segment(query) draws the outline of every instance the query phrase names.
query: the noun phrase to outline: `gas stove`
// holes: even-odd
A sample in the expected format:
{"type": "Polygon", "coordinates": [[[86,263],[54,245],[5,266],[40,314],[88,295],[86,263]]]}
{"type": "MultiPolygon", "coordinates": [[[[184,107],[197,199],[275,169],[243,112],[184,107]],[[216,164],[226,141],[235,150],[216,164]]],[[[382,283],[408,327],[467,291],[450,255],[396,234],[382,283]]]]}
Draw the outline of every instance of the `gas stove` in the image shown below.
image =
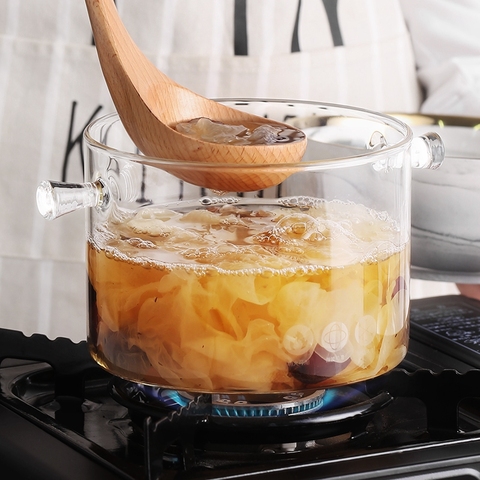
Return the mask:
{"type": "Polygon", "coordinates": [[[253,400],[243,396],[198,395],[137,385],[112,376],[96,365],[90,357],[85,342],[76,344],[65,338],[51,340],[41,335],[25,336],[20,332],[0,329],[0,465],[1,479],[127,479],[330,479],[410,479],[480,478],[480,302],[460,296],[445,296],[411,301],[411,339],[407,357],[397,369],[369,381],[322,391],[313,391],[303,396],[286,395],[282,402],[272,403],[268,396],[253,400]]]}

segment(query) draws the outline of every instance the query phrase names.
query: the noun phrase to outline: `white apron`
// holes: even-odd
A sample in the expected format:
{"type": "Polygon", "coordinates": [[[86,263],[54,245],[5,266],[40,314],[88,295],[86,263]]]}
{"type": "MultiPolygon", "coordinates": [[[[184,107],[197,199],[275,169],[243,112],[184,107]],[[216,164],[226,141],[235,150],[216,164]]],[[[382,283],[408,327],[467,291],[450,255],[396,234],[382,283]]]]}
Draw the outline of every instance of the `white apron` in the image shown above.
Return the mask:
{"type": "MultiPolygon", "coordinates": [[[[82,182],[81,132],[90,120],[114,110],[100,70],[84,3],[78,0],[1,0],[0,6],[0,327],[22,330],[27,334],[39,332],[52,337],[65,336],[77,341],[85,338],[86,290],[84,212],[76,212],[51,222],[44,220],[37,211],[35,200],[36,186],[44,179],[82,182]]],[[[255,97],[307,99],[356,105],[380,111],[419,111],[420,93],[415,74],[415,63],[407,30],[396,0],[226,0],[117,0],[119,11],[130,33],[139,46],[167,75],[196,92],[211,97],[255,97]]]]}

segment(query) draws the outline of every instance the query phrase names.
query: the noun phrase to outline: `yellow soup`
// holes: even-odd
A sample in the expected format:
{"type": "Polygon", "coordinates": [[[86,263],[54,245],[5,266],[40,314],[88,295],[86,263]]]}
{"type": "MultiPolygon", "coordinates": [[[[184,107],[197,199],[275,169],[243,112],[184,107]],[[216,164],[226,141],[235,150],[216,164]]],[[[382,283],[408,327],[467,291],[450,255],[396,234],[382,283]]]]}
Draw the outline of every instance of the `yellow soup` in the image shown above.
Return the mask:
{"type": "Polygon", "coordinates": [[[191,391],[227,392],[281,392],[349,383],[369,378],[395,367],[404,357],[408,340],[408,245],[397,246],[398,228],[388,217],[356,204],[316,201],[305,207],[231,205],[179,212],[152,207],[144,208],[134,215],[118,215],[93,234],[89,243],[88,262],[90,285],[90,346],[95,359],[114,374],[141,382],[191,391]]]}

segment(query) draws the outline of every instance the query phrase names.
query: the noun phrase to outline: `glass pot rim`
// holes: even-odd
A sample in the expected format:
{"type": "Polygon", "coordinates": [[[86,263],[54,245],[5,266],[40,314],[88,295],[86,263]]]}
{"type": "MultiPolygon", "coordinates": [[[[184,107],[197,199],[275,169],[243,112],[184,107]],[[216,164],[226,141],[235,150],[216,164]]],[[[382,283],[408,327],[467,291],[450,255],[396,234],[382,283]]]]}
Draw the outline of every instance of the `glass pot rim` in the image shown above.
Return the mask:
{"type": "MultiPolygon", "coordinates": [[[[84,131],[84,139],[90,149],[105,154],[114,156],[119,159],[155,166],[161,168],[173,167],[184,170],[195,168],[203,170],[209,168],[235,170],[243,169],[247,167],[252,170],[273,171],[280,171],[293,168],[298,171],[352,167],[376,162],[381,157],[395,155],[407,149],[413,140],[413,132],[409,125],[403,121],[387,114],[377,112],[359,107],[332,103],[302,100],[286,100],[255,98],[220,98],[214,100],[221,103],[246,104],[272,104],[290,106],[300,105],[316,107],[323,112],[330,110],[333,118],[364,120],[377,123],[381,126],[392,128],[402,136],[401,140],[395,143],[383,145],[379,148],[368,150],[363,150],[359,153],[348,156],[337,156],[325,159],[311,160],[303,160],[299,162],[267,164],[250,164],[188,161],[184,160],[168,159],[148,156],[140,153],[122,151],[96,139],[105,128],[109,129],[115,124],[121,121],[117,111],[99,117],[88,124],[84,131]]],[[[241,148],[255,148],[251,144],[241,148]]]]}

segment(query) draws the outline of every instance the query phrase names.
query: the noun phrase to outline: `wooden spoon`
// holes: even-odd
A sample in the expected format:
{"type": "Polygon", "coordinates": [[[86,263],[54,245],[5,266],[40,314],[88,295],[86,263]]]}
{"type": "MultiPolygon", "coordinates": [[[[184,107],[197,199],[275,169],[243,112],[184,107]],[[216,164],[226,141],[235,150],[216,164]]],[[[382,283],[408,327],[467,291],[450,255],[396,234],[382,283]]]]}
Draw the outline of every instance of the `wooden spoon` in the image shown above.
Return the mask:
{"type": "Polygon", "coordinates": [[[301,139],[293,142],[264,145],[236,145],[207,142],[182,134],[174,129],[179,122],[186,122],[196,118],[205,117],[225,124],[242,125],[251,128],[259,124],[279,125],[292,129],[293,127],[242,112],[201,96],[176,83],[161,72],[146,58],[130,37],[119,16],[113,0],[85,0],[103,73],[112,98],[124,127],[136,145],[145,156],[199,162],[246,165],[232,173],[232,169],[219,169],[211,165],[204,169],[200,164],[198,169],[171,166],[151,164],[167,170],[190,183],[222,191],[253,191],[276,185],[294,171],[290,168],[271,169],[248,168],[253,164],[295,163],[301,160],[306,148],[306,139],[303,132],[297,131],[301,139]]]}

